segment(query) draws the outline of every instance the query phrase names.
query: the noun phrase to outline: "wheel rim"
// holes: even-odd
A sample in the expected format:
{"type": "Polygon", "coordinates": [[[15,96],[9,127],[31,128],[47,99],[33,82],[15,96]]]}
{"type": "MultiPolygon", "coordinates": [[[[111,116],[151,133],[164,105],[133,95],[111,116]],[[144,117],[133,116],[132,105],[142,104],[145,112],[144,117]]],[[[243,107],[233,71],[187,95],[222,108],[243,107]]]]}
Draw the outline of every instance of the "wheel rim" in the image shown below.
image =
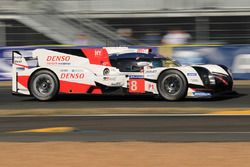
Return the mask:
{"type": "Polygon", "coordinates": [[[176,75],[168,75],[170,76],[166,76],[166,77],[163,81],[163,87],[165,92],[170,95],[174,95],[178,93],[180,91],[181,85],[181,79],[176,75]]]}
{"type": "Polygon", "coordinates": [[[53,91],[55,87],[54,79],[49,75],[47,74],[42,74],[38,76],[34,79],[34,92],[37,96],[41,97],[45,97],[48,96],[53,93],[53,91]]]}

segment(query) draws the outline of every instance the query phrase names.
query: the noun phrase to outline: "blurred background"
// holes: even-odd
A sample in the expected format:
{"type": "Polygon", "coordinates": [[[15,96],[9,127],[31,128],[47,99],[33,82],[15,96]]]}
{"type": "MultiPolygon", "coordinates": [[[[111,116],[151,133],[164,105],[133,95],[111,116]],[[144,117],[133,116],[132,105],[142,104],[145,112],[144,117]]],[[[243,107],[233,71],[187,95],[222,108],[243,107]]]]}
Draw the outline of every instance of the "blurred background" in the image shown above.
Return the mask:
{"type": "Polygon", "coordinates": [[[28,48],[19,46],[33,46],[28,49],[35,49],[34,45],[69,45],[94,46],[98,45],[103,46],[154,46],[157,53],[175,58],[183,64],[191,64],[210,63],[223,64],[229,67],[234,74],[235,79],[250,79],[250,0],[244,0],[153,0],[50,0],[0,0],[0,46],[0,80],[10,80],[10,52],[14,49],[26,49],[28,48]]]}
{"type": "Polygon", "coordinates": [[[30,45],[59,44],[82,44],[101,45],[106,44],[113,45],[120,41],[120,44],[143,44],[158,45],[162,43],[163,36],[168,33],[176,30],[184,32],[190,35],[190,42],[195,43],[214,43],[243,44],[250,43],[250,0],[157,0],[80,0],[1,0],[0,10],[1,32],[0,44],[3,46],[30,45]]]}

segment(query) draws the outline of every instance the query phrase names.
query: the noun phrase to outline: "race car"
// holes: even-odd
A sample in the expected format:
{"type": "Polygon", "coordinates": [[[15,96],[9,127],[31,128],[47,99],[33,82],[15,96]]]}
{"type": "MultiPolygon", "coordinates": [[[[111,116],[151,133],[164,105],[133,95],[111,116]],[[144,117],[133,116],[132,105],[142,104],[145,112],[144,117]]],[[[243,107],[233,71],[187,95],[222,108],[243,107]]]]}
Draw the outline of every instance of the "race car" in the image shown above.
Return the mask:
{"type": "Polygon", "coordinates": [[[64,48],[56,49],[36,49],[28,52],[17,51],[13,51],[12,58],[13,69],[12,84],[12,90],[13,94],[31,95],[37,99],[43,101],[51,100],[59,94],[93,94],[116,95],[132,95],[141,94],[146,95],[159,96],[167,100],[172,101],[180,100],[187,97],[202,98],[210,98],[222,93],[227,92],[232,90],[233,84],[232,76],[229,70],[224,65],[201,65],[183,66],[172,60],[152,53],[150,48],[109,47],[88,47],[77,49],[64,48]]]}

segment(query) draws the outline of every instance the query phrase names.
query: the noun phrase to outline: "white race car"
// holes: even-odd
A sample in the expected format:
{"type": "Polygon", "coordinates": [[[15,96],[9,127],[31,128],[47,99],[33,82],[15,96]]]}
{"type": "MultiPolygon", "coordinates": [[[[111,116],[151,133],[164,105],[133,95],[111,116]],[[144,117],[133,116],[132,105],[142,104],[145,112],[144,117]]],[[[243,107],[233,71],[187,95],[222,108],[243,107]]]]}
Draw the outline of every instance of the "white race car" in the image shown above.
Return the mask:
{"type": "Polygon", "coordinates": [[[232,90],[233,82],[232,77],[228,69],[222,65],[204,65],[182,66],[171,60],[155,54],[151,54],[149,48],[139,49],[124,47],[96,47],[98,48],[64,49],[35,49],[28,54],[17,51],[13,51],[13,67],[12,90],[13,94],[33,95],[36,99],[44,101],[53,99],[58,94],[105,94],[126,95],[145,94],[158,95],[167,100],[179,100],[188,97],[206,98],[214,96],[221,93],[227,92],[232,90]]]}

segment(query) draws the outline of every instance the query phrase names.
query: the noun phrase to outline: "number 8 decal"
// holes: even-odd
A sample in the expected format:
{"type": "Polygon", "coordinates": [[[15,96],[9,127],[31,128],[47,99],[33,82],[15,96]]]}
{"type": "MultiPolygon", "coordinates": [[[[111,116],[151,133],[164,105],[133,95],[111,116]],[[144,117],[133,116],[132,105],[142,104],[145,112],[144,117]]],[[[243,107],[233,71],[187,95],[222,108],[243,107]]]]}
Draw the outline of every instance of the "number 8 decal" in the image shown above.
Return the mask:
{"type": "Polygon", "coordinates": [[[132,91],[136,91],[137,89],[137,82],[138,81],[134,80],[132,82],[131,80],[131,85],[130,86],[132,91]]]}
{"type": "Polygon", "coordinates": [[[132,93],[144,93],[145,91],[145,84],[144,79],[130,79],[129,82],[129,92],[132,93]]]}

